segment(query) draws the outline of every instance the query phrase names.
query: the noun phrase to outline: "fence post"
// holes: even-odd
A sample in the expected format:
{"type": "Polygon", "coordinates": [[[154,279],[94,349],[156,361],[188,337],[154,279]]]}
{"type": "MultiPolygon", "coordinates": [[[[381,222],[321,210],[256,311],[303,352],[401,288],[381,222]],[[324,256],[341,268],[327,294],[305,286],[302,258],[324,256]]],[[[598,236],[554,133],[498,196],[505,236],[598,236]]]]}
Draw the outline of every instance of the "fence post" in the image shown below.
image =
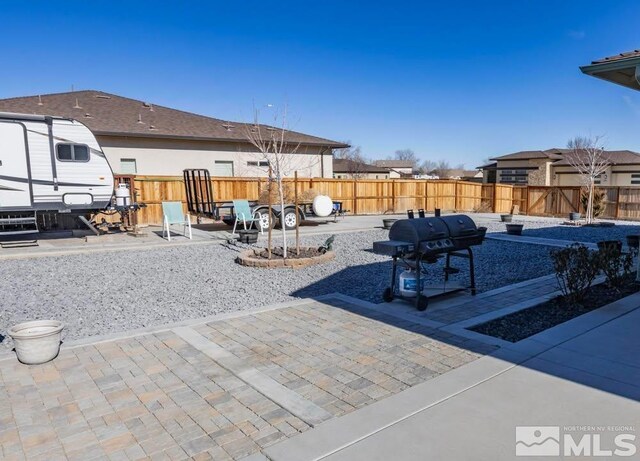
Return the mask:
{"type": "Polygon", "coordinates": [[[353,191],[353,214],[356,215],[358,214],[357,199],[357,185],[355,179],[352,183],[353,191]]]}
{"type": "Polygon", "coordinates": [[[493,185],[493,213],[497,213],[498,208],[497,207],[497,191],[498,185],[499,184],[495,183],[493,185]]]}
{"type": "Polygon", "coordinates": [[[459,183],[456,179],[455,183],[454,194],[455,194],[454,201],[455,205],[454,205],[456,213],[460,211],[460,200],[459,183]]]}
{"type": "Polygon", "coordinates": [[[394,180],[392,180],[392,185],[391,204],[391,209],[393,214],[395,214],[396,211],[395,206],[396,201],[395,199],[396,193],[395,189],[396,185],[396,181],[394,180]]]}
{"type": "Polygon", "coordinates": [[[618,219],[619,217],[620,205],[620,186],[617,187],[616,200],[615,215],[615,219],[618,219]]]}
{"type": "Polygon", "coordinates": [[[424,199],[423,209],[425,209],[425,212],[428,208],[428,198],[427,194],[428,188],[428,180],[424,180],[424,199]]]}

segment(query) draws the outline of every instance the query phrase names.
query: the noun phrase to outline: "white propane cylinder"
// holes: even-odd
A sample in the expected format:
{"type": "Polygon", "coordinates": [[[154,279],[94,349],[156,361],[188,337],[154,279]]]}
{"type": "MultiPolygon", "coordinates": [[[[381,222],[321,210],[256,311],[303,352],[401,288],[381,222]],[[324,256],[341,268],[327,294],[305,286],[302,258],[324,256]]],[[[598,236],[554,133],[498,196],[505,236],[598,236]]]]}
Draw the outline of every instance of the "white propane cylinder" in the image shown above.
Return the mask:
{"type": "Polygon", "coordinates": [[[416,272],[412,269],[408,269],[400,274],[399,279],[399,292],[402,296],[409,297],[417,297],[417,277],[416,272]]]}
{"type": "Polygon", "coordinates": [[[124,183],[120,183],[116,189],[115,193],[116,199],[116,206],[120,206],[122,207],[131,205],[131,197],[128,185],[124,183]]]}
{"type": "Polygon", "coordinates": [[[330,216],[333,209],[333,202],[330,197],[322,195],[317,195],[313,200],[312,205],[312,209],[315,215],[319,217],[326,217],[330,216]]]}

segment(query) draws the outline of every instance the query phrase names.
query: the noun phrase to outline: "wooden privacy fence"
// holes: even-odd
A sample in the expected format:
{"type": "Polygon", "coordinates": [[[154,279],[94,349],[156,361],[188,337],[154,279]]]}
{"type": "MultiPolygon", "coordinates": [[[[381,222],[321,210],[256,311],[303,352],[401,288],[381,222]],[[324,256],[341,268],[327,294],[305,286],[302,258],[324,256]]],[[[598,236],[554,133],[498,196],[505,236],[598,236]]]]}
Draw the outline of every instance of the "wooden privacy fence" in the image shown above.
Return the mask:
{"type": "MultiPolygon", "coordinates": [[[[580,187],[513,186],[502,184],[486,184],[449,180],[432,180],[396,179],[366,180],[310,178],[300,178],[298,182],[298,195],[312,188],[317,193],[330,196],[334,200],[343,202],[343,209],[349,210],[351,214],[370,214],[403,213],[408,209],[424,209],[431,212],[437,208],[445,211],[510,213],[515,204],[522,214],[545,216],[566,216],[571,212],[580,210],[580,187]]],[[[139,224],[162,224],[161,202],[166,201],[185,201],[185,189],[182,177],[164,176],[137,176],[133,179],[127,176],[127,182],[132,185],[138,201],[148,205],[138,213],[139,224]]],[[[257,200],[267,184],[265,178],[239,178],[217,177],[210,180],[215,201],[229,201],[235,199],[257,200]]],[[[606,193],[606,206],[604,218],[640,219],[640,187],[601,187],[606,193]]],[[[285,184],[292,192],[294,179],[286,179],[285,184]]]]}
{"type": "MultiPolygon", "coordinates": [[[[528,215],[549,216],[565,216],[571,212],[583,212],[580,199],[582,190],[579,186],[522,186],[514,188],[514,196],[518,197],[513,203],[520,205],[520,210],[528,215]]],[[[606,186],[598,186],[597,189],[605,193],[604,203],[605,209],[602,217],[616,219],[640,219],[640,187],[606,186]]]]}
{"type": "MultiPolygon", "coordinates": [[[[444,211],[494,211],[494,203],[498,204],[495,212],[509,212],[511,205],[511,186],[497,185],[498,192],[496,196],[491,192],[491,198],[485,198],[482,191],[493,190],[494,186],[462,181],[392,180],[367,180],[308,178],[298,178],[298,195],[312,189],[320,194],[330,196],[333,200],[343,202],[343,208],[354,214],[378,214],[404,212],[408,209],[422,209],[432,211],[438,208],[444,211]]],[[[184,181],[181,177],[158,176],[136,176],[132,186],[138,201],[148,205],[138,213],[139,224],[160,224],[162,220],[161,202],[166,201],[181,201],[186,204],[184,181]]],[[[265,178],[240,178],[218,177],[210,179],[214,201],[229,201],[235,199],[257,200],[261,192],[268,185],[265,178]]],[[[294,179],[286,179],[285,184],[292,192],[294,185],[294,179]]]]}

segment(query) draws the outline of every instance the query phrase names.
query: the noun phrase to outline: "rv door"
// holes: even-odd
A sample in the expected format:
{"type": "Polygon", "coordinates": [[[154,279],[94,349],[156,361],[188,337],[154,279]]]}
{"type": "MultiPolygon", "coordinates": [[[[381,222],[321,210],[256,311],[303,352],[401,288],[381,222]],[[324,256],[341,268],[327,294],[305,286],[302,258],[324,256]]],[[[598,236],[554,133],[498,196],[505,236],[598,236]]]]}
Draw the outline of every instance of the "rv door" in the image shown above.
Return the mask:
{"type": "Polygon", "coordinates": [[[18,123],[0,122],[0,209],[15,208],[27,209],[31,208],[30,176],[28,165],[28,155],[24,125],[18,123]]]}

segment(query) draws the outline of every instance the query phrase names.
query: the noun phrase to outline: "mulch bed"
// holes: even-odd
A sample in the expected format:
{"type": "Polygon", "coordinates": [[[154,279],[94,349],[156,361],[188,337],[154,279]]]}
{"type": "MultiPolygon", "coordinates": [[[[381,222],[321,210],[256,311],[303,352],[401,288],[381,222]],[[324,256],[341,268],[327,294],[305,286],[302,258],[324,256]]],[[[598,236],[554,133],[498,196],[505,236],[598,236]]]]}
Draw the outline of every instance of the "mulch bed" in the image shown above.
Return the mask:
{"type": "Polygon", "coordinates": [[[581,304],[571,304],[561,296],[530,308],[515,312],[479,325],[474,326],[468,329],[476,332],[511,342],[516,342],[579,316],[603,306],[640,291],[640,284],[635,281],[635,274],[631,274],[624,282],[621,288],[617,289],[611,288],[605,282],[591,287],[581,304]]]}
{"type": "MultiPolygon", "coordinates": [[[[315,257],[319,256],[324,253],[319,252],[317,248],[300,248],[300,252],[298,256],[295,246],[293,247],[288,247],[287,252],[287,259],[298,259],[315,257]]],[[[271,259],[283,259],[284,253],[283,248],[277,247],[272,249],[271,254],[271,259]]],[[[254,257],[257,258],[268,259],[268,253],[267,248],[259,252],[257,250],[254,257]]]]}

